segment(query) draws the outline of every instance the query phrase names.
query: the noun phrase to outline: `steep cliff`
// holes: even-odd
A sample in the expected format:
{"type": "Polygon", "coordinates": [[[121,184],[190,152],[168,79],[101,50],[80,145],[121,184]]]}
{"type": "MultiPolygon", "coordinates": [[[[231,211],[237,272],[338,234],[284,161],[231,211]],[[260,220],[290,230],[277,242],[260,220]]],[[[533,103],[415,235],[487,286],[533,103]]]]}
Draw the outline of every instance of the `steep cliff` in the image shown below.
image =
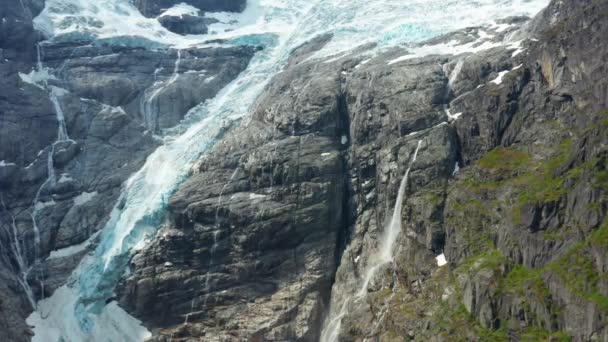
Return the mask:
{"type": "MultiPolygon", "coordinates": [[[[0,3],[0,200],[0,340],[17,341],[94,340],[140,341],[150,329],[152,341],[478,341],[607,340],[608,293],[607,147],[608,103],[607,58],[608,2],[601,0],[556,0],[533,18],[516,16],[487,21],[480,27],[430,21],[388,22],[394,3],[344,2],[306,4],[296,1],[249,4],[244,1],[137,1],[133,4],[80,1],[71,8],[64,0],[32,1],[0,3]],[[209,15],[219,11],[244,12],[237,15],[209,15]],[[119,25],[112,15],[122,15],[126,26],[119,25]],[[217,24],[223,16],[237,19],[217,24]]],[[[464,11],[493,8],[496,13],[525,4],[460,2],[444,5],[464,11]]],[[[408,10],[413,19],[442,9],[415,1],[408,10]]]]}
{"type": "Polygon", "coordinates": [[[0,6],[0,73],[0,226],[0,341],[27,341],[33,335],[24,321],[39,300],[48,296],[64,283],[84,255],[95,246],[94,239],[106,223],[127,179],[142,166],[149,154],[161,144],[163,132],[178,125],[192,108],[213,97],[243,70],[256,51],[254,47],[198,48],[175,49],[167,48],[143,49],[110,42],[103,44],[95,39],[69,36],[49,38],[34,30],[33,18],[45,8],[43,1],[4,1],[0,6]]]}
{"type": "Polygon", "coordinates": [[[544,340],[550,337],[578,340],[605,340],[605,242],[604,163],[606,91],[605,1],[562,1],[553,3],[533,20],[510,18],[489,27],[467,29],[412,46],[410,51],[394,50],[367,58],[360,50],[340,58],[321,60],[309,57],[332,37],[323,36],[295,50],[285,71],[274,78],[261,97],[251,119],[230,133],[222,143],[200,161],[196,172],[170,200],[171,220],[158,239],[133,259],[133,271],[121,288],[122,303],[156,330],[157,340],[363,341],[420,340],[544,340]],[[415,57],[437,51],[451,54],[415,57]]]}

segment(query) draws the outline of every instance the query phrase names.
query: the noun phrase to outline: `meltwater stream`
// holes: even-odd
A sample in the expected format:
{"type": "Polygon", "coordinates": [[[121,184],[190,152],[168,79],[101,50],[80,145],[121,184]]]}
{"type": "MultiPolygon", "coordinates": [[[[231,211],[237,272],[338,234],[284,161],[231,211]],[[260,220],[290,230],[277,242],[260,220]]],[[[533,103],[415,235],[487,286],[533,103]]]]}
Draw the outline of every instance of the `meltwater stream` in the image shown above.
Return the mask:
{"type": "MultiPolygon", "coordinates": [[[[235,44],[265,45],[265,49],[256,55],[246,70],[213,99],[194,108],[187,116],[189,120],[164,138],[164,144],[149,156],[144,166],[128,180],[107,224],[102,230],[95,250],[84,258],[66,283],[49,298],[41,300],[26,322],[34,327],[34,341],[48,342],[63,341],[141,341],[151,335],[137,320],[130,316],[114,302],[106,303],[113,297],[115,286],[124,273],[130,257],[153,237],[162,221],[169,197],[187,177],[194,163],[232,127],[249,113],[257,98],[272,77],[281,71],[293,48],[320,34],[332,32],[334,37],[315,57],[323,57],[342,54],[359,45],[372,42],[377,43],[376,51],[403,43],[418,42],[462,27],[486,23],[493,19],[510,15],[533,14],[547,4],[546,0],[250,0],[244,14],[214,14],[226,21],[210,28],[211,35],[182,37],[168,32],[152,19],[142,17],[128,0],[47,0],[45,9],[36,20],[36,26],[49,37],[86,35],[111,44],[137,41],[137,45],[149,48],[185,48],[205,45],[205,40],[221,38],[235,44]],[[96,22],[95,27],[87,27],[89,22],[96,22]]],[[[177,64],[175,74],[180,70],[177,64]]]]}

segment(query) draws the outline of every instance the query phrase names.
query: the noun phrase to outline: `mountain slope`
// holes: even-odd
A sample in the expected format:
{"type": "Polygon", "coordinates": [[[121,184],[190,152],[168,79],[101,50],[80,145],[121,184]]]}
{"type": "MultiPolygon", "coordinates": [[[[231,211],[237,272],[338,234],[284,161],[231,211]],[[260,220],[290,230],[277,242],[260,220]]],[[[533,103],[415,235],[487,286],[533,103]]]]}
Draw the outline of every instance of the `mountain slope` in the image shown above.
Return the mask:
{"type": "MultiPolygon", "coordinates": [[[[3,15],[13,21],[0,30],[2,84],[0,100],[0,245],[0,339],[9,341],[82,339],[140,340],[150,332],[152,341],[436,341],[607,340],[606,197],[607,48],[608,3],[599,0],[555,1],[532,19],[522,16],[494,19],[506,13],[535,13],[545,2],[454,2],[444,11],[436,4],[414,0],[402,19],[403,8],[389,2],[252,2],[195,1],[209,35],[177,35],[166,31],[155,18],[175,2],[139,1],[139,11],[131,5],[80,1],[73,16],[65,16],[65,0],[51,0],[46,4],[25,1],[0,4],[3,15]],[[207,16],[221,5],[242,13],[207,16]],[[459,22],[449,14],[458,8],[471,14],[459,22]],[[484,18],[484,26],[464,28],[478,17],[484,18]],[[45,29],[37,34],[33,22],[45,29]]],[[[170,12],[192,9],[179,5],[170,12]]]]}

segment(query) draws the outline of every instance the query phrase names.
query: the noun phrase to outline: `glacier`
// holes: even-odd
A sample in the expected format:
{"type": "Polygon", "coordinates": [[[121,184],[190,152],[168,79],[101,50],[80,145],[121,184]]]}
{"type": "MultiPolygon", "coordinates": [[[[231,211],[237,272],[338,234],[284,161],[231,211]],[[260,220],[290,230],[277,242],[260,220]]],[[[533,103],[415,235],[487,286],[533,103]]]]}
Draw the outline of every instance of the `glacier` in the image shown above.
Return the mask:
{"type": "MultiPolygon", "coordinates": [[[[225,39],[228,45],[253,44],[263,46],[246,70],[214,98],[193,108],[182,123],[159,137],[164,142],[146,161],[144,166],[127,181],[109,220],[99,235],[94,251],[85,257],[66,283],[50,297],[39,301],[27,321],[34,329],[33,341],[143,341],[151,335],[149,331],[112,301],[115,286],[125,273],[131,256],[153,238],[164,219],[164,212],[170,196],[188,176],[199,157],[217,144],[225,133],[247,117],[266,85],[286,64],[293,49],[319,35],[331,33],[333,38],[312,58],[338,57],[363,45],[375,44],[373,48],[364,50],[369,55],[396,46],[407,46],[466,26],[495,25],[494,20],[511,15],[532,15],[547,5],[548,0],[418,0],[402,1],[380,0],[251,0],[246,10],[239,14],[216,13],[208,15],[219,19],[220,23],[211,25],[209,35],[182,36],[166,31],[156,20],[143,17],[128,0],[48,0],[45,9],[35,21],[36,28],[44,32],[47,39],[70,39],[86,37],[99,42],[122,45],[138,45],[152,49],[179,49],[217,44],[216,39],[225,39]]],[[[396,231],[390,231],[385,239],[386,251],[391,251],[396,231]]],[[[24,79],[34,83],[36,74],[24,75],[24,79]]],[[[382,260],[392,260],[391,254],[382,256],[382,260]]],[[[398,221],[390,226],[400,227],[398,221]]]]}

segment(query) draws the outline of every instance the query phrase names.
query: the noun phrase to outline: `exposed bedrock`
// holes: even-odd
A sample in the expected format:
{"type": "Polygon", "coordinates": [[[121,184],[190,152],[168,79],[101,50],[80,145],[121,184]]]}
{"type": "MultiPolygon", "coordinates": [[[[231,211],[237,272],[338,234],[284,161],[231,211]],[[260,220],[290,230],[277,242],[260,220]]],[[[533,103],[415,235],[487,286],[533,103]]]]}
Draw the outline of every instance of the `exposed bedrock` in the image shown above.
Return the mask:
{"type": "MultiPolygon", "coordinates": [[[[169,200],[167,220],[153,241],[135,255],[116,292],[119,303],[152,331],[154,341],[318,341],[327,322],[340,322],[336,340],[345,341],[516,341],[570,338],[574,341],[607,341],[608,285],[606,274],[608,243],[608,137],[607,24],[608,2],[595,0],[557,0],[535,18],[508,18],[491,27],[465,29],[423,43],[430,46],[465,45],[470,52],[413,58],[418,46],[370,55],[370,46],[332,60],[311,58],[332,36],[321,36],[294,50],[286,69],[272,79],[250,115],[199,160],[189,177],[169,200]],[[389,259],[379,263],[383,241],[397,207],[398,233],[389,259]],[[436,257],[444,253],[448,264],[438,268],[436,257]],[[402,188],[402,206],[395,205],[402,188]]],[[[213,97],[245,68],[257,49],[250,47],[151,50],[84,43],[44,42],[38,50],[31,20],[42,8],[40,1],[3,2],[0,11],[13,25],[0,24],[0,301],[0,341],[28,341],[30,333],[23,320],[30,311],[30,301],[45,297],[63,283],[90,246],[92,236],[103,227],[126,179],[140,168],[163,134],[196,115],[196,105],[213,97]]],[[[245,1],[188,1],[202,11],[243,11],[245,1]]],[[[138,1],[138,7],[148,16],[157,16],[178,1],[138,1]]],[[[200,29],[194,16],[192,27],[167,19],[166,24],[186,35],[200,29]]]]}
{"type": "Polygon", "coordinates": [[[0,10],[7,21],[16,20],[20,25],[0,26],[0,156],[0,318],[0,341],[28,341],[30,334],[23,320],[31,311],[31,302],[49,295],[64,282],[90,247],[90,238],[103,227],[120,194],[121,186],[130,175],[140,169],[146,158],[160,143],[158,139],[166,130],[177,126],[196,105],[213,97],[245,68],[257,49],[250,47],[213,48],[178,50],[168,49],[151,51],[143,49],[48,41],[36,46],[38,39],[30,20],[42,9],[43,3],[22,1],[3,3],[0,10]]]}
{"type": "Polygon", "coordinates": [[[515,36],[515,41],[474,53],[404,59],[405,51],[397,49],[372,58],[358,53],[335,60],[317,60],[307,58],[330,37],[321,37],[295,50],[287,68],[270,83],[248,121],[243,123],[197,165],[193,175],[170,200],[170,219],[152,244],[136,255],[120,290],[121,303],[153,330],[157,341],[233,341],[245,340],[318,341],[326,317],[341,317],[339,341],[463,340],[539,340],[569,336],[575,341],[606,340],[606,251],[605,122],[607,94],[605,58],[606,3],[599,1],[558,1],[527,24],[525,18],[511,18],[500,23],[508,29],[473,28],[434,39],[428,45],[457,41],[465,45],[489,34],[491,43],[515,36]],[[393,211],[401,182],[409,169],[403,205],[398,215],[402,222],[391,262],[383,263],[370,273],[393,211]],[[438,268],[435,257],[444,253],[449,264],[438,268]]]}
{"type": "Polygon", "coordinates": [[[207,34],[209,30],[208,27],[211,24],[218,22],[218,20],[211,18],[207,18],[199,16],[191,15],[172,16],[166,15],[158,18],[158,21],[166,28],[170,31],[176,33],[184,35],[193,34],[207,34]]]}
{"type": "Polygon", "coordinates": [[[164,11],[177,4],[184,3],[195,7],[204,12],[242,12],[247,5],[246,0],[136,0],[135,4],[142,14],[148,17],[154,17],[159,15],[164,11]]]}

